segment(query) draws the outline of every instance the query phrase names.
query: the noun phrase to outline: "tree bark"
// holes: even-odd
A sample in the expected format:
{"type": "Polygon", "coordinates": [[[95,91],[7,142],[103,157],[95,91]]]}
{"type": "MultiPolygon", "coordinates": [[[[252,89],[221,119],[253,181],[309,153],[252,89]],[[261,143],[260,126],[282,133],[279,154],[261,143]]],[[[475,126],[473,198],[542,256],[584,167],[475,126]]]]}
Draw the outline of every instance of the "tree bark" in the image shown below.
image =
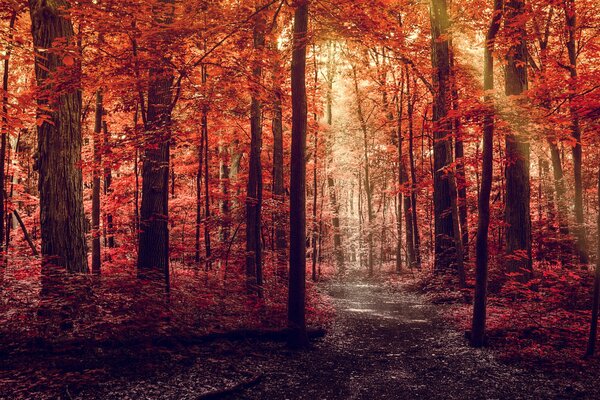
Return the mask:
{"type": "Polygon", "coordinates": [[[0,133],[1,137],[0,142],[0,250],[1,252],[5,239],[5,217],[6,201],[5,197],[6,171],[6,155],[9,131],[7,113],[8,115],[8,91],[10,58],[12,51],[12,46],[13,32],[17,16],[17,11],[13,11],[9,24],[8,46],[6,50],[5,58],[3,64],[2,95],[2,129],[0,133]]]}
{"type": "Polygon", "coordinates": [[[293,46],[291,70],[292,106],[292,132],[290,198],[290,261],[288,311],[288,325],[290,332],[288,343],[290,347],[297,348],[307,347],[308,342],[305,318],[305,290],[306,256],[306,165],[305,157],[306,149],[307,114],[306,83],[306,47],[308,24],[308,0],[299,0],[296,4],[293,33],[293,46]]]}
{"type": "Polygon", "coordinates": [[[284,207],[286,194],[284,184],[284,161],[282,99],[283,95],[280,82],[282,73],[278,70],[282,67],[278,63],[275,67],[274,79],[275,83],[274,96],[274,107],[272,123],[273,143],[273,169],[272,173],[273,185],[272,189],[275,200],[279,205],[275,223],[275,244],[277,255],[277,276],[283,279],[287,279],[287,259],[286,255],[287,245],[287,234],[281,211],[284,207]]]}
{"type": "Polygon", "coordinates": [[[93,152],[94,156],[93,175],[92,213],[92,274],[100,274],[101,270],[101,257],[100,234],[100,217],[101,207],[100,203],[101,187],[100,170],[102,162],[102,158],[100,144],[100,138],[102,126],[103,114],[103,100],[102,91],[98,90],[96,94],[95,120],[93,140],[93,152]]]}
{"type": "MultiPolygon", "coordinates": [[[[163,65],[157,60],[155,65],[150,68],[149,75],[148,102],[145,121],[146,141],[143,158],[139,245],[137,266],[139,276],[143,278],[164,278],[167,290],[169,286],[169,241],[168,208],[170,154],[171,109],[173,100],[172,86],[174,78],[172,69],[163,65]]],[[[165,24],[171,23],[172,15],[154,15],[155,21],[165,24]]],[[[172,4],[175,0],[160,0],[164,3],[172,4]]],[[[156,41],[160,42],[163,38],[155,37],[156,41]]]]}
{"type": "Polygon", "coordinates": [[[488,92],[494,90],[493,54],[496,36],[500,27],[502,15],[503,0],[494,0],[494,7],[491,22],[486,35],[486,41],[484,51],[484,81],[485,99],[487,108],[484,115],[483,127],[482,174],[481,187],[479,192],[478,205],[479,215],[476,242],[475,291],[474,295],[472,325],[470,344],[475,347],[482,347],[485,342],[485,328],[487,311],[486,307],[487,297],[488,271],[488,239],[490,216],[490,196],[493,178],[493,159],[494,109],[493,95],[488,92]]]}
{"type": "MultiPolygon", "coordinates": [[[[262,105],[256,89],[252,89],[251,110],[251,137],[249,171],[246,205],[246,276],[247,290],[261,295],[263,279],[262,272],[261,228],[262,224],[261,218],[262,200],[262,170],[261,161],[262,139],[262,105]]],[[[256,20],[253,33],[254,37],[255,62],[252,73],[256,83],[260,82],[262,75],[262,68],[260,64],[260,59],[265,42],[264,34],[265,22],[264,17],[260,16],[256,20]]]]}
{"type": "MultiPolygon", "coordinates": [[[[524,127],[519,121],[520,116],[516,115],[511,121],[512,127],[511,132],[506,135],[506,154],[507,162],[505,174],[506,178],[505,216],[507,225],[506,236],[507,272],[520,274],[520,280],[525,281],[531,277],[532,270],[531,243],[530,194],[530,144],[524,127]]],[[[526,34],[524,25],[521,21],[525,6],[523,0],[508,0],[505,6],[505,28],[515,37],[520,38],[510,48],[506,57],[505,95],[513,97],[513,106],[517,108],[522,101],[519,97],[528,88],[527,67],[527,51],[525,39],[526,34]]],[[[514,108],[512,113],[518,109],[514,108]]]]}
{"type": "Polygon", "coordinates": [[[577,68],[577,56],[576,31],[577,25],[575,0],[564,0],[564,7],[568,39],[566,43],[569,61],[568,71],[570,76],[569,85],[569,108],[571,123],[571,133],[575,143],[572,151],[573,161],[575,190],[574,207],[576,224],[574,228],[574,232],[576,237],[576,245],[580,263],[583,265],[589,264],[589,259],[587,251],[586,231],[584,218],[583,201],[582,158],[582,136],[579,117],[576,109],[573,103],[573,99],[577,91],[577,81],[578,77],[577,68]]]}
{"type": "Polygon", "coordinates": [[[448,30],[449,26],[449,20],[447,11],[446,0],[431,0],[430,17],[431,17],[432,49],[433,84],[435,90],[433,106],[434,166],[434,197],[435,247],[435,255],[434,270],[438,273],[450,270],[452,262],[456,255],[451,207],[452,207],[450,183],[445,175],[445,170],[448,165],[448,147],[445,142],[449,140],[448,136],[452,130],[451,121],[447,118],[450,102],[450,70],[448,30]]]}
{"type": "Polygon", "coordinates": [[[35,70],[38,87],[38,154],[37,164],[39,173],[40,213],[43,264],[46,271],[53,266],[65,267],[69,272],[88,272],[84,224],[83,192],[82,173],[80,168],[82,139],[81,130],[81,92],[79,88],[80,64],[73,61],[73,56],[47,51],[59,39],[69,42],[75,39],[72,23],[61,12],[69,4],[64,0],[57,0],[50,2],[39,0],[29,0],[33,41],[36,51],[35,70]],[[61,90],[53,82],[53,77],[59,67],[67,68],[62,73],[71,77],[72,83],[61,90]]]}

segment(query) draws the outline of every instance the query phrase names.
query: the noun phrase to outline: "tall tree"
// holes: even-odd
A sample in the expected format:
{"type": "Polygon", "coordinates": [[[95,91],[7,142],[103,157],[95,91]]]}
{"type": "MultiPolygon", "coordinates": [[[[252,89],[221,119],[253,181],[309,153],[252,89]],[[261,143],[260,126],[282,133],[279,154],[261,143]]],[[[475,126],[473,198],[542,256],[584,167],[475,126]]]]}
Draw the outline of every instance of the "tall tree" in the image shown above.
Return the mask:
{"type": "Polygon", "coordinates": [[[451,208],[452,208],[450,183],[446,174],[448,163],[452,156],[448,154],[449,148],[446,143],[452,130],[451,120],[447,117],[451,101],[450,96],[450,69],[449,46],[449,21],[446,0],[431,0],[430,10],[431,28],[431,40],[432,51],[431,56],[433,71],[434,98],[433,105],[433,127],[434,145],[433,151],[434,165],[434,200],[435,238],[435,257],[434,270],[438,272],[449,270],[456,255],[455,251],[454,232],[451,208]]]}
{"type": "MultiPolygon", "coordinates": [[[[149,77],[147,103],[147,109],[144,113],[144,127],[146,135],[146,146],[144,150],[142,174],[142,195],[140,213],[140,226],[137,267],[140,277],[156,277],[163,276],[168,288],[169,280],[169,252],[168,203],[169,181],[171,116],[173,97],[172,88],[174,77],[172,69],[163,62],[157,53],[154,56],[154,63],[149,70],[149,77]]],[[[166,7],[159,7],[155,9],[154,22],[157,32],[151,39],[152,48],[158,52],[168,42],[167,33],[159,27],[172,23],[173,11],[172,6],[175,0],[159,0],[166,7]]]]}
{"type": "Polygon", "coordinates": [[[574,104],[573,99],[576,95],[577,91],[577,80],[578,78],[577,65],[578,52],[576,40],[577,18],[575,0],[563,0],[564,11],[566,20],[567,39],[566,44],[569,62],[567,67],[569,72],[569,107],[571,123],[571,133],[575,144],[572,151],[573,159],[573,168],[575,188],[574,208],[576,224],[574,230],[579,259],[582,264],[586,264],[590,261],[587,252],[587,245],[585,224],[584,220],[583,199],[582,158],[582,135],[579,116],[574,104]]]}
{"type": "MultiPolygon", "coordinates": [[[[522,115],[519,113],[511,118],[511,132],[506,135],[505,143],[507,164],[505,169],[506,181],[505,218],[507,226],[506,233],[506,247],[508,272],[521,274],[521,279],[526,280],[530,278],[532,268],[531,247],[530,192],[530,145],[523,121],[522,115]]],[[[517,38],[510,47],[506,56],[505,85],[505,92],[517,111],[524,100],[520,97],[528,87],[526,33],[523,17],[525,10],[524,0],[510,0],[505,3],[505,28],[509,36],[517,38]]]]}
{"type": "Polygon", "coordinates": [[[73,46],[74,34],[72,23],[65,14],[69,4],[64,0],[55,0],[50,2],[43,0],[29,0],[33,41],[36,52],[35,70],[38,87],[38,140],[37,163],[39,174],[40,213],[43,263],[47,269],[50,265],[65,267],[70,272],[88,272],[84,224],[83,192],[82,175],[80,167],[82,139],[81,130],[81,113],[82,99],[79,87],[80,63],[75,61],[75,56],[59,49],[48,50],[62,41],[73,46]],[[70,84],[56,85],[55,74],[59,68],[71,80],[70,84]]]}
{"type": "Polygon", "coordinates": [[[290,188],[290,259],[288,309],[288,325],[290,332],[288,343],[290,347],[297,348],[305,347],[308,343],[305,318],[305,286],[306,264],[306,145],[307,119],[306,74],[306,52],[308,24],[308,14],[309,4],[308,0],[297,0],[294,18],[292,59],[291,66],[292,113],[292,134],[290,188]]]}
{"type": "Polygon", "coordinates": [[[103,98],[101,89],[96,91],[95,119],[93,140],[94,154],[93,179],[92,210],[92,273],[96,274],[100,274],[101,268],[100,224],[100,208],[101,182],[100,171],[102,159],[101,156],[100,137],[102,128],[103,110],[103,98]]]}
{"type": "MultiPolygon", "coordinates": [[[[586,353],[587,357],[594,355],[597,338],[597,331],[599,310],[600,298],[600,235],[597,240],[597,254],[595,270],[594,284],[593,293],[592,310],[588,343],[586,353]]],[[[598,202],[600,206],[600,170],[598,173],[598,189],[599,197],[598,202]]],[[[597,217],[597,226],[600,233],[600,212],[597,217]]]]}
{"type": "Polygon", "coordinates": [[[246,205],[246,270],[247,286],[249,291],[254,291],[260,294],[262,285],[262,260],[261,237],[262,224],[261,217],[263,184],[262,179],[261,153],[262,147],[262,104],[259,98],[258,88],[262,75],[261,57],[265,42],[265,20],[263,14],[259,13],[255,20],[253,33],[255,56],[254,64],[252,72],[253,82],[250,116],[251,120],[251,136],[249,170],[246,205]]]}
{"type": "Polygon", "coordinates": [[[486,108],[483,123],[483,145],[482,178],[478,201],[478,225],[476,241],[475,289],[471,335],[470,342],[473,347],[480,347],[484,345],[486,317],[486,309],[488,274],[488,236],[490,217],[490,198],[493,176],[493,141],[494,127],[493,96],[490,92],[494,89],[494,65],[493,54],[496,37],[500,27],[502,16],[503,0],[495,0],[491,22],[486,35],[486,41],[484,49],[484,85],[486,108]]]}

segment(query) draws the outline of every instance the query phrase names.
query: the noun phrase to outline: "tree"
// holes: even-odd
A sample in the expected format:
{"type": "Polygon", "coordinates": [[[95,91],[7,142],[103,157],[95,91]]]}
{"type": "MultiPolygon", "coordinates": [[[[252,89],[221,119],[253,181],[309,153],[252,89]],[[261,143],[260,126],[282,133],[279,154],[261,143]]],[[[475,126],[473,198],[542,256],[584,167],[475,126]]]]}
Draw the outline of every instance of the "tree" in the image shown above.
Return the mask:
{"type": "MultiPolygon", "coordinates": [[[[262,191],[263,187],[261,158],[262,142],[262,106],[256,87],[253,87],[250,111],[251,117],[251,137],[249,171],[246,204],[246,274],[248,290],[256,292],[260,295],[263,281],[262,267],[261,231],[262,227],[261,215],[262,203],[262,191]]],[[[253,32],[254,46],[256,57],[252,71],[253,83],[257,87],[262,77],[262,70],[260,57],[265,44],[265,21],[263,14],[259,14],[256,19],[253,32]]]]}
{"type": "Polygon", "coordinates": [[[494,7],[490,25],[487,32],[484,50],[484,87],[487,110],[483,117],[483,152],[481,189],[479,193],[478,206],[479,211],[476,244],[475,289],[473,304],[472,328],[470,342],[473,347],[482,347],[485,342],[486,307],[488,276],[488,237],[490,218],[490,198],[493,176],[493,139],[494,129],[493,96],[490,92],[494,89],[494,65],[493,54],[496,37],[500,27],[502,16],[503,0],[494,0],[494,7]]]}
{"type": "Polygon", "coordinates": [[[576,41],[577,18],[575,0],[564,0],[563,3],[566,22],[567,34],[568,38],[566,42],[569,63],[567,68],[569,72],[569,110],[571,122],[571,133],[575,144],[572,151],[573,159],[573,169],[575,188],[574,207],[576,223],[574,230],[579,258],[580,262],[585,265],[589,262],[587,251],[586,231],[584,221],[583,196],[582,165],[582,154],[581,131],[580,120],[576,109],[573,103],[573,99],[577,92],[577,81],[578,77],[577,66],[577,55],[578,51],[576,41]]]}
{"type": "MultiPolygon", "coordinates": [[[[147,110],[143,111],[144,128],[146,132],[146,146],[144,153],[142,175],[142,196],[140,212],[140,230],[138,246],[138,259],[137,263],[139,275],[145,278],[162,276],[165,280],[168,289],[169,282],[169,261],[168,192],[169,184],[171,115],[173,99],[172,87],[174,82],[174,76],[172,70],[157,59],[155,64],[149,69],[147,105],[147,110]]],[[[155,9],[155,24],[168,24],[172,19],[173,10],[169,7],[155,9]]],[[[159,30],[153,40],[153,46],[160,46],[166,40],[165,33],[159,30]]],[[[160,0],[167,6],[172,5],[175,0],[160,0]]]]}
{"type": "Polygon", "coordinates": [[[305,286],[306,264],[306,141],[307,121],[306,72],[306,52],[308,24],[308,0],[297,0],[294,18],[292,62],[291,67],[292,108],[292,134],[290,188],[290,261],[288,305],[288,326],[290,330],[288,345],[294,348],[304,348],[308,343],[305,318],[305,286]]]}
{"type": "Polygon", "coordinates": [[[440,272],[449,270],[456,256],[455,251],[454,232],[451,208],[452,208],[450,183],[446,174],[446,169],[452,154],[447,154],[449,149],[446,143],[452,130],[451,120],[447,118],[450,104],[450,69],[448,29],[449,23],[446,0],[432,0],[430,6],[432,58],[434,94],[433,110],[434,136],[434,207],[435,229],[435,271],[440,272]]]}
{"type": "MultiPolygon", "coordinates": [[[[507,272],[520,274],[522,281],[530,278],[532,268],[531,245],[530,190],[530,146],[529,141],[522,118],[515,114],[511,119],[511,132],[506,135],[505,143],[506,149],[506,198],[505,203],[507,268],[507,272]]],[[[528,87],[526,33],[523,18],[525,7],[524,0],[508,0],[505,5],[505,28],[508,34],[518,38],[510,47],[506,56],[505,93],[516,107],[517,111],[524,100],[520,97],[528,87]]]]}
{"type": "Polygon", "coordinates": [[[84,225],[83,192],[82,173],[80,168],[82,140],[81,129],[81,112],[82,100],[79,85],[80,65],[71,49],[75,38],[72,24],[65,12],[68,8],[68,3],[64,0],[48,2],[41,0],[29,0],[33,41],[36,50],[35,69],[38,91],[38,132],[37,168],[39,172],[40,215],[43,264],[47,272],[51,266],[65,267],[69,272],[80,273],[88,271],[84,225]],[[58,69],[63,70],[61,79],[68,79],[59,87],[56,83],[58,69]],[[63,48],[54,47],[61,41],[65,44],[63,48]]]}

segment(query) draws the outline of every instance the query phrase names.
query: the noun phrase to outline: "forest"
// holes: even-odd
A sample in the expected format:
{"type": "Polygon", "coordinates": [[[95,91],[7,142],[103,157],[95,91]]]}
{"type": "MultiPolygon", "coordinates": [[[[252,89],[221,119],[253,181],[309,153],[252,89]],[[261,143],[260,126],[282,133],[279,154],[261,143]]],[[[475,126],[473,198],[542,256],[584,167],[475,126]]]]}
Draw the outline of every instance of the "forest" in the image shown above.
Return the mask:
{"type": "Polygon", "coordinates": [[[0,0],[0,371],[0,399],[599,399],[597,341],[600,283],[600,2],[589,0],[0,0]]]}

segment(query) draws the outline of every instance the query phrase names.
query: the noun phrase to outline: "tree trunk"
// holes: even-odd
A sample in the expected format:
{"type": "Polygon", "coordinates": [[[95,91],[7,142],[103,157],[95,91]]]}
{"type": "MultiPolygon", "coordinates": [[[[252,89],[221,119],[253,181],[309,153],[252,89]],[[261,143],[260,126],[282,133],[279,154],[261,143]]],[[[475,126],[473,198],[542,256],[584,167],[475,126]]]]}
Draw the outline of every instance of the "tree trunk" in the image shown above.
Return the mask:
{"type": "MultiPolygon", "coordinates": [[[[530,191],[530,144],[524,126],[518,122],[521,117],[517,115],[511,120],[512,126],[511,133],[506,134],[506,192],[505,207],[507,229],[506,236],[507,272],[521,274],[520,280],[527,281],[531,276],[532,269],[531,248],[530,191]]],[[[505,7],[505,27],[513,37],[520,38],[510,48],[506,57],[505,95],[509,96],[520,96],[527,88],[527,51],[525,39],[526,35],[524,23],[520,22],[525,8],[523,0],[509,0],[505,7]]],[[[518,107],[520,101],[518,97],[513,102],[514,107],[518,107]]]]}
{"type": "Polygon", "coordinates": [[[307,115],[306,82],[306,47],[308,24],[308,0],[299,0],[297,4],[294,17],[293,46],[291,69],[292,109],[292,131],[290,193],[290,263],[288,309],[288,326],[290,330],[290,334],[288,343],[290,347],[305,347],[308,343],[305,319],[305,285],[306,263],[306,163],[305,159],[306,147],[307,115]]]}
{"type": "Polygon", "coordinates": [[[569,85],[569,107],[571,123],[571,133],[575,143],[572,152],[573,160],[575,191],[574,206],[576,223],[574,230],[576,241],[576,245],[580,263],[583,265],[589,264],[589,259],[587,251],[586,231],[585,226],[583,204],[582,158],[581,128],[578,113],[573,103],[573,99],[577,92],[577,81],[578,77],[577,68],[577,47],[575,35],[576,35],[576,11],[575,0],[564,0],[564,5],[568,38],[566,44],[569,60],[569,72],[570,76],[569,85]]]}
{"type": "Polygon", "coordinates": [[[313,187],[312,218],[312,240],[311,267],[312,275],[311,277],[314,282],[317,281],[317,252],[318,230],[317,214],[318,186],[317,178],[318,158],[318,118],[316,110],[316,100],[318,84],[318,69],[315,46],[313,45],[314,92],[313,97],[313,119],[314,123],[313,142],[313,187]]]}
{"type": "Polygon", "coordinates": [[[5,194],[6,172],[6,155],[9,131],[7,113],[8,115],[8,94],[9,72],[9,63],[12,51],[12,47],[13,31],[17,16],[17,12],[13,10],[9,24],[9,32],[8,39],[9,41],[4,60],[3,65],[2,94],[2,129],[0,133],[1,137],[0,142],[0,252],[5,240],[4,236],[5,230],[5,216],[6,203],[5,194]]]}
{"type": "Polygon", "coordinates": [[[354,86],[357,104],[357,112],[363,136],[364,177],[364,184],[366,197],[367,215],[367,222],[368,220],[367,231],[368,257],[368,272],[369,276],[373,275],[374,258],[373,249],[373,236],[372,232],[374,216],[373,214],[372,199],[372,190],[370,176],[370,167],[368,147],[368,128],[362,106],[362,100],[358,85],[358,79],[356,69],[353,65],[353,70],[354,86]]]}
{"type": "Polygon", "coordinates": [[[195,238],[195,263],[199,269],[200,263],[201,234],[202,214],[202,180],[203,170],[204,148],[204,137],[207,133],[205,127],[207,124],[207,111],[203,105],[201,121],[201,128],[198,149],[198,167],[196,175],[196,215],[195,238]]]}
{"type": "MultiPolygon", "coordinates": [[[[416,99],[416,97],[411,98],[410,83],[410,77],[406,66],[407,84],[407,106],[408,120],[409,142],[409,161],[411,182],[410,195],[411,200],[410,203],[411,221],[413,248],[414,266],[419,269],[421,268],[421,260],[420,241],[417,211],[417,180],[414,156],[414,106],[416,99]]],[[[416,87],[416,81],[413,80],[413,83],[416,87]]]]}
{"type": "MultiPolygon", "coordinates": [[[[246,205],[246,270],[247,290],[261,295],[262,281],[262,262],[261,237],[262,179],[261,153],[262,145],[262,105],[258,95],[253,88],[251,103],[251,138],[249,170],[246,205]]],[[[265,20],[261,17],[257,19],[254,28],[254,46],[256,58],[252,73],[255,80],[260,83],[262,73],[262,69],[259,62],[265,42],[264,33],[265,20]]]]}
{"type": "MultiPolygon", "coordinates": [[[[106,215],[105,238],[105,245],[109,248],[115,248],[113,217],[112,213],[108,212],[106,215]]],[[[104,195],[107,196],[111,193],[112,177],[112,173],[110,165],[110,160],[105,159],[108,157],[105,157],[104,160],[105,167],[104,168],[104,195]]],[[[103,123],[103,129],[104,133],[103,138],[103,154],[110,155],[110,136],[108,131],[108,127],[105,120],[103,123]]]]}
{"type": "MultiPolygon", "coordinates": [[[[173,70],[158,63],[149,69],[148,103],[145,122],[146,140],[146,146],[144,150],[142,174],[142,194],[140,214],[140,226],[138,260],[137,264],[139,276],[143,278],[164,278],[167,291],[169,287],[169,243],[168,210],[170,152],[171,109],[173,100],[172,86],[173,82],[173,70]]],[[[173,18],[169,15],[163,16],[155,15],[155,21],[168,24],[173,18]]],[[[172,4],[175,0],[160,0],[164,3],[172,4]]]]}
{"type": "MultiPolygon", "coordinates": [[[[344,257],[344,250],[342,246],[342,237],[340,229],[340,222],[339,211],[340,207],[338,203],[335,181],[331,172],[327,172],[327,183],[329,195],[329,200],[332,211],[333,242],[334,246],[334,252],[337,270],[340,274],[345,272],[344,257]]],[[[333,83],[336,75],[335,44],[328,44],[327,77],[326,110],[326,119],[328,127],[332,127],[333,83]]],[[[334,138],[332,134],[330,143],[327,144],[327,157],[332,158],[332,149],[334,138]]],[[[329,166],[333,163],[330,160],[329,166]]]]}
{"type": "Polygon", "coordinates": [[[93,183],[92,206],[92,273],[96,274],[100,274],[101,270],[101,257],[100,234],[100,207],[101,183],[100,170],[102,162],[102,158],[100,144],[100,138],[102,126],[103,112],[103,104],[102,91],[98,90],[96,94],[95,123],[94,127],[93,144],[94,163],[93,168],[93,183]]]}
{"type": "Polygon", "coordinates": [[[276,64],[274,76],[275,83],[274,96],[274,107],[272,123],[273,143],[273,169],[272,173],[273,185],[272,189],[274,198],[278,205],[275,218],[275,244],[277,255],[277,276],[283,279],[287,279],[287,259],[286,255],[287,247],[287,235],[285,223],[283,220],[281,210],[285,208],[284,167],[283,130],[282,95],[280,66],[276,64]]]}
{"type": "Polygon", "coordinates": [[[445,170],[448,164],[448,147],[445,142],[449,140],[447,136],[451,133],[452,127],[451,121],[447,118],[450,102],[450,69],[448,36],[449,20],[447,11],[446,0],[432,0],[430,12],[432,37],[432,53],[433,81],[435,92],[433,105],[434,167],[434,209],[435,231],[435,257],[434,270],[438,273],[449,270],[456,255],[451,207],[451,192],[450,183],[445,175],[445,170]]]}
{"type": "MultiPolygon", "coordinates": [[[[475,287],[471,336],[470,344],[475,347],[482,347],[485,342],[486,308],[488,276],[488,236],[490,217],[490,196],[493,178],[493,139],[494,127],[493,98],[491,94],[485,93],[485,99],[487,108],[484,115],[483,128],[483,143],[482,178],[478,201],[478,226],[476,240],[476,252],[475,287]]],[[[487,32],[484,53],[484,91],[490,91],[494,90],[493,55],[496,36],[500,27],[502,15],[503,0],[494,0],[494,9],[491,22],[487,32]]]]}
{"type": "Polygon", "coordinates": [[[65,267],[70,272],[88,272],[84,224],[82,171],[80,167],[82,139],[81,130],[81,92],[78,88],[80,72],[80,64],[60,52],[47,52],[57,41],[64,40],[68,43],[73,40],[74,33],[72,23],[61,15],[62,9],[69,5],[65,0],[57,0],[50,2],[39,0],[29,0],[32,27],[33,40],[36,51],[35,69],[39,92],[38,101],[38,158],[40,206],[40,215],[43,263],[46,271],[53,266],[65,267]],[[64,84],[64,90],[60,90],[49,81],[59,68],[66,68],[60,72],[62,77],[72,77],[72,84],[64,84]]]}

